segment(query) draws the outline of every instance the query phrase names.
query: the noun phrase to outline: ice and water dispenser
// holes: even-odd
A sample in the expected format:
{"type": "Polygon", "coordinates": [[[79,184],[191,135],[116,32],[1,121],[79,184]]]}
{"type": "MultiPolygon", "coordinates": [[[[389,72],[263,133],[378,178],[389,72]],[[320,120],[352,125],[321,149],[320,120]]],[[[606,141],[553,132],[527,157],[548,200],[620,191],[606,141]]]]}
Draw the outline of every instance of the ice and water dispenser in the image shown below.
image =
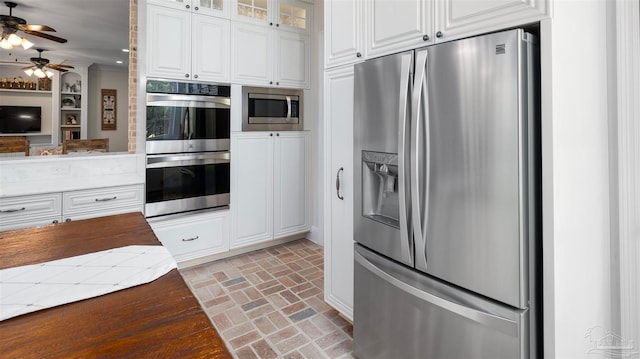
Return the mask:
{"type": "Polygon", "coordinates": [[[362,151],[362,206],[363,216],[378,222],[397,228],[399,228],[399,208],[398,185],[398,154],[367,151],[362,151]]]}

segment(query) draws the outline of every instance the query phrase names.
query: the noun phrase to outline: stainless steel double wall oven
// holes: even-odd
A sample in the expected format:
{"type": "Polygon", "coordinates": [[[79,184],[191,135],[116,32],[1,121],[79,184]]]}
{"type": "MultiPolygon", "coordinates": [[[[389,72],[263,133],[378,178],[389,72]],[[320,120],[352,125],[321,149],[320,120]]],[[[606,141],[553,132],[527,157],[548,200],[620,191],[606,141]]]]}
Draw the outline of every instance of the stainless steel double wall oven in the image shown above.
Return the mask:
{"type": "Polygon", "coordinates": [[[147,217],[152,217],[215,208],[225,208],[229,205],[230,171],[230,86],[226,85],[153,80],[148,80],[147,85],[146,154],[146,199],[145,212],[147,217]]]}

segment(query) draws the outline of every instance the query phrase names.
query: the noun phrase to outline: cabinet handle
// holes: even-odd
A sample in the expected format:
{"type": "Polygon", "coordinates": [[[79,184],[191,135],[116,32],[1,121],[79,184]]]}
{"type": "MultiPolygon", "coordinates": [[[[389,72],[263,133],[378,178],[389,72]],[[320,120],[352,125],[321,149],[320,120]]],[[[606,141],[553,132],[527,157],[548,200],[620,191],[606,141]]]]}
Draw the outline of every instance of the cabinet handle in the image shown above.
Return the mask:
{"type": "Polygon", "coordinates": [[[340,195],[340,172],[342,172],[344,170],[342,166],[337,172],[336,177],[336,191],[338,199],[343,200],[344,200],[344,197],[340,195]]]}
{"type": "Polygon", "coordinates": [[[189,78],[189,74],[185,74],[185,78],[189,78]]]}
{"type": "Polygon", "coordinates": [[[10,213],[24,211],[27,209],[24,207],[20,208],[4,210],[1,210],[0,213],[10,213]]]}
{"type": "Polygon", "coordinates": [[[277,26],[275,27],[279,27],[279,23],[275,25],[277,26]]]}
{"type": "Polygon", "coordinates": [[[190,5],[186,5],[186,7],[185,5],[186,9],[190,9],[190,5]]]}
{"type": "Polygon", "coordinates": [[[279,132],[278,134],[277,132],[276,136],[280,136],[279,132]]]}
{"type": "Polygon", "coordinates": [[[268,24],[271,26],[273,26],[273,23],[271,22],[268,24]]]}
{"type": "Polygon", "coordinates": [[[270,136],[273,136],[273,133],[270,133],[270,136]]]}
{"type": "Polygon", "coordinates": [[[195,77],[193,78],[196,78],[197,80],[198,76],[197,74],[193,76],[195,77]]]}
{"type": "Polygon", "coordinates": [[[423,41],[429,41],[429,39],[430,39],[428,35],[425,35],[422,37],[423,41]]]}
{"type": "Polygon", "coordinates": [[[273,81],[270,81],[269,84],[273,84],[273,81]]]}
{"type": "Polygon", "coordinates": [[[60,222],[57,220],[53,220],[52,222],[53,224],[57,224],[60,222]]]}
{"type": "Polygon", "coordinates": [[[67,218],[66,217],[65,222],[71,222],[71,218],[67,218]]]}
{"type": "Polygon", "coordinates": [[[359,51],[356,55],[356,57],[360,58],[361,56],[362,58],[362,55],[359,51]]]}
{"type": "Polygon", "coordinates": [[[112,197],[103,198],[99,199],[97,198],[96,197],[95,202],[103,202],[115,200],[117,199],[117,196],[114,196],[112,197]]]}
{"type": "Polygon", "coordinates": [[[194,9],[196,11],[200,10],[198,9],[200,8],[196,6],[194,9]]]}
{"type": "Polygon", "coordinates": [[[438,38],[442,38],[444,36],[443,32],[439,31],[436,33],[436,37],[438,38]]]}
{"type": "Polygon", "coordinates": [[[279,82],[276,82],[276,85],[279,85],[279,82]]]}
{"type": "Polygon", "coordinates": [[[198,236],[190,238],[183,238],[182,241],[185,242],[193,241],[198,239],[200,237],[198,236]]]}

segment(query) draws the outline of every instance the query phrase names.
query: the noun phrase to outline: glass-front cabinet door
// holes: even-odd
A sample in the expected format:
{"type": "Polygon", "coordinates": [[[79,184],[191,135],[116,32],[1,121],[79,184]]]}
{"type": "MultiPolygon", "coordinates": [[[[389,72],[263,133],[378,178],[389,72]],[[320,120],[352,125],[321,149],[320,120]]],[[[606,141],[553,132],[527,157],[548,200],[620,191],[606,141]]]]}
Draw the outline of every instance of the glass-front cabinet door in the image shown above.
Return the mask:
{"type": "Polygon", "coordinates": [[[233,13],[234,19],[238,20],[268,26],[276,29],[289,30],[307,33],[310,27],[311,9],[311,5],[297,0],[282,0],[278,1],[258,0],[234,0],[233,13]]]}
{"type": "Polygon", "coordinates": [[[304,32],[308,32],[310,28],[311,11],[311,7],[309,4],[298,1],[293,1],[281,0],[278,4],[278,18],[277,23],[279,28],[287,30],[291,30],[304,32]]]}

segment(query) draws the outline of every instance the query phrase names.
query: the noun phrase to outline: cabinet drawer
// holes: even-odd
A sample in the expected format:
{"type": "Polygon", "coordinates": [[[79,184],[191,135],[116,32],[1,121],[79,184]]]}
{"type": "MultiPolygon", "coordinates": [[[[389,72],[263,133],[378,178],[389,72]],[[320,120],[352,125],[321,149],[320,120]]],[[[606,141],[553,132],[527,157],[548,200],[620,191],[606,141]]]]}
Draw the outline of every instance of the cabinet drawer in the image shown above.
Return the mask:
{"type": "Polygon", "coordinates": [[[178,261],[197,258],[203,256],[228,251],[229,247],[229,236],[228,215],[229,211],[218,211],[214,213],[199,214],[161,221],[151,222],[150,224],[154,232],[161,242],[172,254],[178,261]]]}
{"type": "Polygon", "coordinates": [[[60,217],[61,213],[61,193],[47,194],[4,198],[0,199],[0,222],[4,225],[15,222],[28,222],[30,219],[42,217],[60,217]]]}
{"type": "Polygon", "coordinates": [[[48,216],[33,218],[26,220],[17,220],[13,222],[6,222],[4,221],[0,222],[0,231],[19,229],[26,228],[43,226],[58,223],[62,220],[59,215],[52,215],[48,216]]]}
{"type": "Polygon", "coordinates": [[[143,184],[139,185],[125,186],[67,192],[64,193],[63,204],[63,211],[65,215],[90,211],[106,211],[128,206],[143,206],[144,202],[143,184]]]}

